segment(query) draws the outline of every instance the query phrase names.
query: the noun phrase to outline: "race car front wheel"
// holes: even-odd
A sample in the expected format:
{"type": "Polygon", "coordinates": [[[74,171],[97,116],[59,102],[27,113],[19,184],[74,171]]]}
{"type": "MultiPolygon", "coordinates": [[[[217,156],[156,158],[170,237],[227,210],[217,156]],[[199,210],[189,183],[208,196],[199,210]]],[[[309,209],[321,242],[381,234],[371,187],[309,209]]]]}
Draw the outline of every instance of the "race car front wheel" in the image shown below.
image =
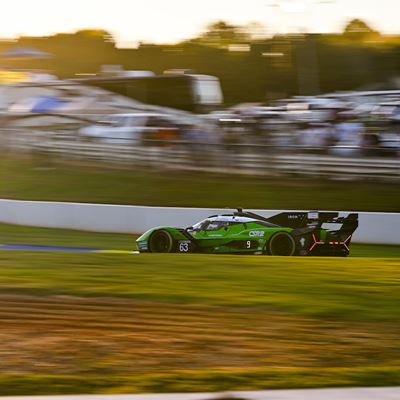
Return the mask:
{"type": "Polygon", "coordinates": [[[151,236],[149,240],[149,248],[150,252],[155,253],[169,253],[173,251],[174,245],[174,240],[169,232],[164,230],[158,230],[160,231],[155,231],[151,236]]]}
{"type": "Polygon", "coordinates": [[[267,244],[266,248],[267,254],[277,256],[294,256],[296,249],[296,243],[293,237],[289,233],[285,232],[276,232],[271,238],[267,244]]]}

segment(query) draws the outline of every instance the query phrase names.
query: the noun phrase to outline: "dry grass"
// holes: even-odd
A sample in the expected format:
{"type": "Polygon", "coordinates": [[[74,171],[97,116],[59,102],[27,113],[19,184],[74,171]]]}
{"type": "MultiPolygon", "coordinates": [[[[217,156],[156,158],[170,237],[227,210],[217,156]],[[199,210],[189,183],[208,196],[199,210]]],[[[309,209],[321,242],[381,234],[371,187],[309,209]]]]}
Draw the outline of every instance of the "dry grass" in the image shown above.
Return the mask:
{"type": "Polygon", "coordinates": [[[51,296],[41,297],[22,295],[1,295],[0,372],[11,374],[110,374],[161,373],[185,370],[237,370],[301,368],[311,369],[349,367],[368,367],[394,362],[400,358],[400,322],[383,322],[379,323],[331,321],[296,316],[288,313],[267,311],[256,308],[236,308],[216,306],[185,305],[151,302],[141,302],[124,299],[87,298],[68,296],[51,296]]]}
{"type": "Polygon", "coordinates": [[[394,385],[400,384],[400,324],[398,316],[399,260],[374,258],[324,259],[264,257],[150,255],[146,256],[89,254],[1,252],[0,260],[0,394],[113,393],[239,390],[304,387],[394,385]]]}

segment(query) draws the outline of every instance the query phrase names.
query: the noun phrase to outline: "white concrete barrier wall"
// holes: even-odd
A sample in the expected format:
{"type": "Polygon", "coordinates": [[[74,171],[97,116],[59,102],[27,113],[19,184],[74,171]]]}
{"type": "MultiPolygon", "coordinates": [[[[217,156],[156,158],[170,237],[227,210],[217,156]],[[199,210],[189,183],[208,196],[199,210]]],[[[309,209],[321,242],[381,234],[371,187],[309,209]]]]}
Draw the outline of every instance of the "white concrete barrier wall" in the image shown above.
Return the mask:
{"type": "MultiPolygon", "coordinates": [[[[155,207],[112,205],[58,202],[50,202],[7,200],[0,200],[0,222],[4,223],[42,227],[59,228],[100,232],[129,233],[141,233],[154,226],[168,226],[187,227],[213,214],[226,213],[230,211],[226,209],[194,208],[155,207]]],[[[360,243],[393,244],[400,244],[400,213],[359,212],[359,227],[355,233],[353,241],[360,243]]],[[[266,217],[283,211],[281,210],[250,210],[266,217]]],[[[346,211],[340,214],[345,215],[346,211]]]]}

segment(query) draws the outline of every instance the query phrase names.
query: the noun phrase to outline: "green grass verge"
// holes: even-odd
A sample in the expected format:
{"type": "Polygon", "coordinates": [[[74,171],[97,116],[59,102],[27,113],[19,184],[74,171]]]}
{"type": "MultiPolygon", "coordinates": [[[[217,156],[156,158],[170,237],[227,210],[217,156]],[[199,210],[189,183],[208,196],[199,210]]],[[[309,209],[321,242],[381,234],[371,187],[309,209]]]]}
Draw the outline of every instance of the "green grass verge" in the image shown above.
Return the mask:
{"type": "Polygon", "coordinates": [[[135,241],[138,235],[130,234],[102,233],[81,231],[60,229],[33,227],[4,224],[0,224],[0,244],[18,244],[52,246],[64,246],[89,248],[98,249],[109,249],[132,250],[136,248],[135,241]]]}
{"type": "Polygon", "coordinates": [[[114,297],[151,301],[245,307],[262,307],[307,316],[367,320],[387,320],[398,321],[400,305],[399,285],[400,275],[400,263],[399,259],[355,258],[340,259],[328,258],[275,257],[192,255],[152,255],[81,254],[38,252],[5,252],[0,252],[0,291],[8,293],[32,294],[45,296],[55,294],[79,296],[114,297]]]}
{"type": "Polygon", "coordinates": [[[393,258],[400,258],[400,246],[392,245],[376,245],[366,244],[353,243],[351,246],[351,252],[350,257],[372,257],[393,258]]]}
{"type": "Polygon", "coordinates": [[[167,171],[128,169],[120,170],[112,169],[104,164],[84,165],[77,163],[61,163],[41,157],[37,158],[22,158],[9,154],[4,154],[0,164],[0,198],[59,201],[87,202],[163,206],[222,207],[236,207],[270,209],[318,209],[376,211],[399,211],[400,186],[389,183],[334,181],[323,179],[308,180],[292,178],[253,177],[229,175],[225,176],[211,174],[167,171]]]}
{"type": "MultiPolygon", "coordinates": [[[[118,250],[134,250],[136,247],[135,241],[138,235],[134,234],[101,233],[59,229],[46,228],[22,226],[6,224],[0,224],[0,244],[21,244],[34,245],[82,247],[86,248],[118,250]]],[[[381,257],[385,258],[400,257],[400,247],[391,245],[352,244],[351,249],[351,257],[381,257]]]]}
{"type": "Polygon", "coordinates": [[[347,387],[396,386],[400,385],[400,365],[389,366],[349,368],[322,368],[318,370],[312,370],[304,368],[267,369],[239,370],[178,371],[162,373],[137,373],[130,375],[113,375],[105,374],[79,376],[28,374],[0,374],[0,395],[43,395],[97,393],[101,394],[148,393],[170,393],[254,390],[300,388],[347,387]]]}

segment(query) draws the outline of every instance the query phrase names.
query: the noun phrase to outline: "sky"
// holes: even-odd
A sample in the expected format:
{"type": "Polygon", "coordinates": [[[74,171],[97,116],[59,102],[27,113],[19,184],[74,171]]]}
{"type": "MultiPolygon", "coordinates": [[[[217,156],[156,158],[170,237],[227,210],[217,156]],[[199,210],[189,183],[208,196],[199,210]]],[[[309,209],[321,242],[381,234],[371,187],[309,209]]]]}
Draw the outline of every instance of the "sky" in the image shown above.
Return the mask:
{"type": "Polygon", "coordinates": [[[385,33],[400,33],[400,11],[399,0],[200,0],[24,0],[0,0],[2,7],[0,15],[0,38],[14,38],[22,35],[43,36],[59,32],[71,32],[86,28],[100,28],[111,32],[120,47],[134,47],[139,41],[157,43],[172,43],[195,36],[204,30],[209,22],[222,20],[235,24],[243,24],[257,22],[265,25],[267,33],[304,32],[341,32],[347,21],[360,17],[375,29],[385,33]]]}

